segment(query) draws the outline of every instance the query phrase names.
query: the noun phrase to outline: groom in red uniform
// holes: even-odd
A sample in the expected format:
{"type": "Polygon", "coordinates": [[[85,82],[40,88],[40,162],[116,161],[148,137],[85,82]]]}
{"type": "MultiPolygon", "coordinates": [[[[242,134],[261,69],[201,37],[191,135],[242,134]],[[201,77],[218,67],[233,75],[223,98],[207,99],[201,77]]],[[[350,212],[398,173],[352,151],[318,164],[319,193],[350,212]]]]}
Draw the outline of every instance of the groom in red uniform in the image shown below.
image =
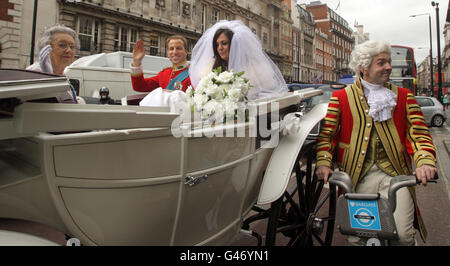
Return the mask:
{"type": "Polygon", "coordinates": [[[142,40],[138,40],[133,47],[133,60],[131,64],[131,78],[133,89],[140,92],[149,92],[159,87],[168,90],[178,90],[182,89],[184,92],[191,84],[188,74],[188,69],[189,65],[186,59],[188,53],[187,50],[187,41],[183,36],[175,35],[168,38],[166,41],[168,49],[168,56],[173,65],[172,67],[165,68],[155,76],[150,78],[144,78],[143,74],[142,61],[145,55],[145,48],[142,40]]]}

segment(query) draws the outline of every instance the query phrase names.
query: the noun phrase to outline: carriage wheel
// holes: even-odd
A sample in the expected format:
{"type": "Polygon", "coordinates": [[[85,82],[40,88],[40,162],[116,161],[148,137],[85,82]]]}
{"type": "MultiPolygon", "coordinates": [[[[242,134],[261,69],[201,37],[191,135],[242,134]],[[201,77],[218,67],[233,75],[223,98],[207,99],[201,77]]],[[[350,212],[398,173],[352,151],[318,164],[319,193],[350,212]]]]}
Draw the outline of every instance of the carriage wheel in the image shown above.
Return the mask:
{"type": "Polygon", "coordinates": [[[336,205],[336,193],[335,186],[332,186],[328,189],[324,188],[324,184],[323,180],[319,180],[315,174],[313,163],[315,156],[315,142],[311,142],[303,147],[297,159],[293,170],[291,176],[289,184],[283,196],[271,204],[271,210],[268,222],[266,236],[266,245],[310,246],[313,245],[331,245],[334,229],[336,205]],[[302,167],[306,162],[306,167],[302,167]]]}

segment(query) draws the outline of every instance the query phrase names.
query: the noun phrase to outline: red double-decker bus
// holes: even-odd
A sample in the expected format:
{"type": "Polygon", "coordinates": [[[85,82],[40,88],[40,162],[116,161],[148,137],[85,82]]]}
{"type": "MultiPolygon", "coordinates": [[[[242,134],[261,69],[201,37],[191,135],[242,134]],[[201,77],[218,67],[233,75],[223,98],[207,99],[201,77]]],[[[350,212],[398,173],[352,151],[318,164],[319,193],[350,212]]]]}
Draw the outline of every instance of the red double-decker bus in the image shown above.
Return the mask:
{"type": "Polygon", "coordinates": [[[392,45],[391,50],[392,70],[390,80],[391,78],[391,83],[401,87],[408,88],[415,95],[417,94],[416,87],[416,80],[417,74],[416,65],[413,48],[405,46],[396,45],[392,45]]]}

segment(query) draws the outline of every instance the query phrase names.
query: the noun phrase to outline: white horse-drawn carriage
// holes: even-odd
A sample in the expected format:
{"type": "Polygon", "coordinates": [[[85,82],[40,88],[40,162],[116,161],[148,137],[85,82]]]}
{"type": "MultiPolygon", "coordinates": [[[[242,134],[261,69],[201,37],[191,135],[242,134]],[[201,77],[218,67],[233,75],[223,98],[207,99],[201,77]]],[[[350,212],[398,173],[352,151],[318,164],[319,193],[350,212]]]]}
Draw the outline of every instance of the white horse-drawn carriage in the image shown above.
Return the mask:
{"type": "Polygon", "coordinates": [[[265,241],[266,245],[275,245],[282,234],[288,245],[330,244],[334,223],[335,189],[323,188],[323,183],[313,175],[314,134],[326,111],[326,104],[320,104],[301,117],[299,130],[286,136],[281,133],[272,113],[279,113],[280,117],[298,110],[301,100],[319,94],[319,90],[307,90],[300,93],[290,93],[283,97],[249,103],[257,110],[254,118],[244,122],[227,123],[208,127],[189,125],[187,134],[173,136],[174,122],[178,116],[165,107],[144,107],[127,104],[117,105],[71,104],[53,102],[54,95],[69,89],[67,79],[35,72],[1,69],[0,74],[0,217],[26,220],[45,224],[81,241],[85,245],[226,245],[243,231],[252,231],[252,222],[268,218],[265,241]],[[261,136],[260,128],[267,128],[271,135],[261,136]],[[217,132],[240,132],[244,134],[221,135],[217,132]],[[249,134],[255,128],[258,134],[249,134]]]}

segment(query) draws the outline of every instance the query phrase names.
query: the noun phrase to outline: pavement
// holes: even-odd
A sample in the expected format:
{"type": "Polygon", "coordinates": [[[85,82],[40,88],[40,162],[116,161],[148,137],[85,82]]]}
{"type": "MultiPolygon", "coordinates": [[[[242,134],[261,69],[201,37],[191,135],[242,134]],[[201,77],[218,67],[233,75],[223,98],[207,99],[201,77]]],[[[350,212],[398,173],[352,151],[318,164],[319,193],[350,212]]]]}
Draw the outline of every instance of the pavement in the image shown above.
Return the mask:
{"type": "Polygon", "coordinates": [[[446,148],[448,154],[450,155],[450,136],[446,138],[443,140],[444,145],[446,148]]]}
{"type": "Polygon", "coordinates": [[[442,153],[439,149],[440,143],[435,143],[437,150],[437,161],[439,169],[438,168],[438,173],[447,186],[447,195],[450,201],[450,166],[449,162],[450,158],[450,107],[444,111],[447,115],[447,119],[443,126],[445,129],[440,128],[446,133],[441,134],[439,138],[442,138],[442,145],[446,152],[442,151],[442,153]]]}
{"type": "MultiPolygon", "coordinates": [[[[444,137],[443,142],[448,154],[449,154],[450,157],[450,134],[449,134],[444,137]]],[[[450,125],[450,105],[448,109],[447,107],[445,111],[447,117],[447,121],[444,123],[444,127],[445,125],[449,125],[448,128],[450,125]]]]}
{"type": "MultiPolygon", "coordinates": [[[[444,137],[443,142],[448,154],[449,154],[450,157],[450,134],[448,134],[448,135],[444,137]]],[[[447,119],[446,124],[449,125],[450,125],[450,108],[447,108],[445,112],[447,116],[447,119]]],[[[444,125],[445,127],[445,124],[444,125]]]]}

